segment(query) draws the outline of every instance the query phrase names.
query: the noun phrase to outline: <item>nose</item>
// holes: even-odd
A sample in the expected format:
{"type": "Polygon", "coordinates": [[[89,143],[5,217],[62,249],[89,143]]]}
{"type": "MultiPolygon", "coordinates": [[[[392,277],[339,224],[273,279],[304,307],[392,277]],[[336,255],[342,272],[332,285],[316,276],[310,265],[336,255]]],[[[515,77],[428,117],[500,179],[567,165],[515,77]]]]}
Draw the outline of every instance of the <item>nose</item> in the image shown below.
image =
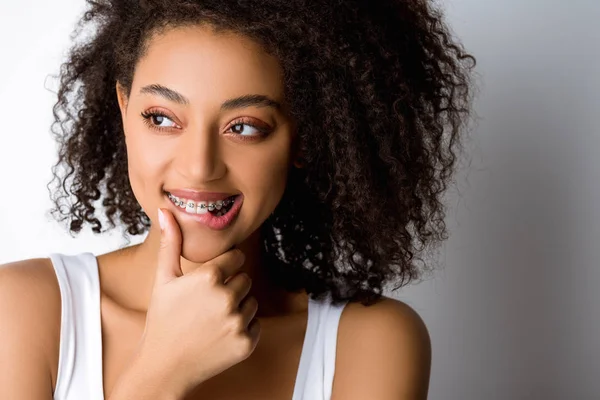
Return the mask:
{"type": "Polygon", "coordinates": [[[219,132],[209,127],[204,127],[199,129],[189,130],[182,135],[175,159],[179,172],[183,177],[185,182],[200,185],[209,182],[219,180],[225,175],[226,167],[220,151],[219,140],[219,132]]]}

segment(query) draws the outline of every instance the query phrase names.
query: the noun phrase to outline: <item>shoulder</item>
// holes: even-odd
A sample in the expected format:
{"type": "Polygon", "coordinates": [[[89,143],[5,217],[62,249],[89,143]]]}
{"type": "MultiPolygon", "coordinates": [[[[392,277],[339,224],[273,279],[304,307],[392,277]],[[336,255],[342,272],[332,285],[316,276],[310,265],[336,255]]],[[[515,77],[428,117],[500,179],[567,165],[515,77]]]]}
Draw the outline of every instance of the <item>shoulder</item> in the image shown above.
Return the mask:
{"type": "Polygon", "coordinates": [[[51,300],[57,300],[60,304],[60,293],[57,279],[52,266],[50,259],[46,258],[36,258],[4,264],[0,266],[0,295],[6,300],[13,300],[10,306],[17,307],[21,307],[33,309],[33,306],[45,308],[53,305],[51,300]]]}
{"type": "Polygon", "coordinates": [[[48,384],[47,388],[51,388],[52,362],[57,360],[60,334],[61,301],[58,283],[50,259],[37,258],[0,265],[0,335],[0,365],[12,365],[8,370],[0,368],[0,379],[3,384],[9,382],[14,386],[16,378],[25,376],[32,381],[48,384]]]}
{"type": "Polygon", "coordinates": [[[417,312],[405,303],[391,298],[383,297],[380,301],[370,306],[364,306],[359,303],[349,303],[345,308],[340,319],[333,396],[331,400],[368,398],[379,399],[426,399],[429,382],[431,359],[431,343],[427,327],[417,312]]]}
{"type": "Polygon", "coordinates": [[[57,279],[50,259],[44,258],[37,258],[0,265],[0,296],[4,301],[0,301],[0,309],[4,313],[12,313],[18,310],[28,312],[20,317],[27,317],[32,314],[41,314],[34,316],[44,319],[44,312],[60,309],[60,292],[57,279]]]}

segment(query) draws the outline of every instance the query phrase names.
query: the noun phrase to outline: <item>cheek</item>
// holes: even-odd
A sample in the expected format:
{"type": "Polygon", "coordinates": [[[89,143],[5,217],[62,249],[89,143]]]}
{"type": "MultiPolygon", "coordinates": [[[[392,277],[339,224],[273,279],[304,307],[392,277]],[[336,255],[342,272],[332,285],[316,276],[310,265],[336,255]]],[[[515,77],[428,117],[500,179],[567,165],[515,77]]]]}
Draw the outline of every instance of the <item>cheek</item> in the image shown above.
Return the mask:
{"type": "Polygon", "coordinates": [[[285,189],[290,161],[289,149],[287,141],[262,152],[258,152],[250,158],[240,173],[240,177],[253,203],[256,202],[261,214],[265,218],[273,211],[281,198],[285,189]]]}
{"type": "Polygon", "coordinates": [[[133,192],[136,198],[145,210],[144,199],[148,198],[152,198],[152,194],[147,191],[153,191],[157,188],[151,184],[156,181],[157,177],[161,169],[162,159],[165,153],[164,148],[160,152],[160,146],[156,146],[151,140],[147,140],[140,131],[129,130],[125,140],[126,142],[128,166],[128,175],[133,192]]]}

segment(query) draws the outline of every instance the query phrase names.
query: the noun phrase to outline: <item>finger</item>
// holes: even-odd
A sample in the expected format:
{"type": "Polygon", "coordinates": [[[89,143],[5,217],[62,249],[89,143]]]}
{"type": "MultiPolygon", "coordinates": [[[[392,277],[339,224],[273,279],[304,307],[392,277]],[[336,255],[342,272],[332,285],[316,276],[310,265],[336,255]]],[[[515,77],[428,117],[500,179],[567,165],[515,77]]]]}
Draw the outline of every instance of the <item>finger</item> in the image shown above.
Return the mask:
{"type": "Polygon", "coordinates": [[[156,270],[155,285],[163,284],[183,275],[180,264],[181,246],[181,232],[179,226],[171,212],[165,209],[158,209],[159,224],[161,224],[161,232],[160,243],[157,260],[158,264],[156,270]]]}
{"type": "Polygon", "coordinates": [[[251,287],[251,280],[246,273],[241,272],[237,274],[230,279],[225,286],[235,294],[235,305],[239,304],[245,298],[249,292],[251,287]]]}
{"type": "Polygon", "coordinates": [[[244,299],[240,305],[240,313],[243,317],[245,323],[248,327],[254,318],[257,312],[258,308],[258,302],[254,296],[249,296],[244,299]]]}
{"type": "Polygon", "coordinates": [[[219,278],[219,280],[222,284],[235,274],[242,266],[245,260],[244,254],[238,249],[233,249],[221,254],[209,261],[201,268],[197,269],[191,272],[201,274],[209,272],[215,273],[219,278]]]}
{"type": "MultiPolygon", "coordinates": [[[[230,275],[230,276],[224,279],[224,284],[228,284],[226,283],[235,275],[230,275]]],[[[234,245],[227,251],[230,251],[236,249],[236,245],[234,245]]]]}
{"type": "Polygon", "coordinates": [[[258,319],[254,318],[250,323],[247,330],[248,331],[248,335],[252,338],[255,345],[257,344],[260,339],[261,329],[260,323],[258,319]]]}

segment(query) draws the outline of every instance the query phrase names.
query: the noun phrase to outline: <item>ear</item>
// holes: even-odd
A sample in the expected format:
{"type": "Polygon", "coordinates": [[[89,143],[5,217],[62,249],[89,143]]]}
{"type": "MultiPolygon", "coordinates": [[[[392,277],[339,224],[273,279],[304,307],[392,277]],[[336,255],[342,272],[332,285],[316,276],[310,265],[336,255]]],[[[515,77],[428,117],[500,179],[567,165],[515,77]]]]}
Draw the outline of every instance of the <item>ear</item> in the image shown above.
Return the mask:
{"type": "Polygon", "coordinates": [[[121,84],[117,81],[115,87],[118,103],[121,114],[122,122],[122,126],[125,127],[125,119],[127,111],[128,99],[125,90],[121,84]]]}
{"type": "Polygon", "coordinates": [[[126,89],[122,86],[120,82],[117,81],[115,87],[118,101],[120,109],[122,114],[125,114],[127,109],[128,97],[126,93],[126,89]]]}

